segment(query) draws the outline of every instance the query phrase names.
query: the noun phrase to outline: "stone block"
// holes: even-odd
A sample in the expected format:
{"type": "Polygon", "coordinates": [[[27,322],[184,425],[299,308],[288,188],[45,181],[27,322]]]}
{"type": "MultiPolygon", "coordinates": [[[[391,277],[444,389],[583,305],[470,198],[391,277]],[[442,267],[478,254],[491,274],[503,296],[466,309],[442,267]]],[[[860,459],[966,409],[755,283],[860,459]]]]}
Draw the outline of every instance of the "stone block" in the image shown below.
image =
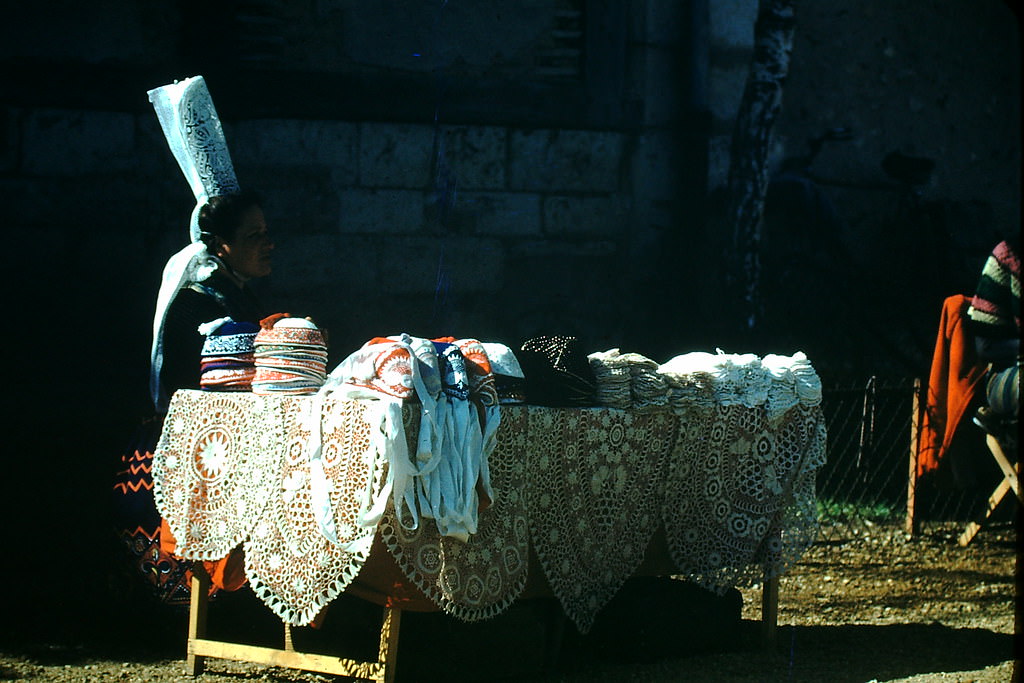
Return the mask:
{"type": "Polygon", "coordinates": [[[273,288],[277,294],[302,295],[311,299],[314,293],[321,293],[330,298],[344,298],[352,294],[374,290],[378,285],[378,248],[376,242],[365,237],[352,235],[319,235],[296,235],[286,240],[279,240],[274,252],[274,271],[271,276],[273,288]]]}
{"type": "Polygon", "coordinates": [[[460,191],[469,190],[487,190],[504,188],[506,175],[505,171],[507,131],[503,128],[471,126],[457,126],[443,129],[442,146],[438,154],[438,177],[449,179],[460,191]]]}
{"type": "Polygon", "coordinates": [[[613,192],[618,190],[622,157],[626,140],[622,134],[611,132],[545,129],[512,131],[510,142],[509,189],[551,192],[573,191],[594,192],[613,192]]]}
{"type": "Polygon", "coordinates": [[[78,176],[93,173],[135,172],[138,165],[136,154],[135,117],[125,113],[48,109],[26,111],[23,127],[23,168],[27,174],[39,176],[78,176]]]}
{"type": "Polygon", "coordinates": [[[443,220],[437,216],[437,207],[433,207],[434,217],[441,230],[463,234],[520,236],[529,235],[539,235],[541,231],[540,195],[530,193],[460,192],[443,220]]]}
{"type": "Polygon", "coordinates": [[[57,226],[67,222],[69,206],[62,197],[63,191],[60,183],[55,181],[42,182],[22,177],[0,177],[0,199],[4,207],[5,233],[21,235],[28,234],[28,229],[34,231],[43,226],[57,226]]]}
{"type": "Polygon", "coordinates": [[[181,239],[188,239],[188,227],[195,204],[194,196],[188,184],[171,159],[172,166],[168,172],[155,175],[150,183],[145,184],[146,199],[144,214],[150,218],[153,231],[157,233],[168,233],[181,236],[181,239]]]}
{"type": "Polygon", "coordinates": [[[154,114],[136,116],[136,127],[135,152],[137,165],[135,171],[138,174],[153,178],[157,182],[167,179],[176,180],[191,197],[191,191],[172,153],[169,148],[158,120],[154,114]]]}
{"type": "Polygon", "coordinates": [[[340,193],[340,229],[342,233],[389,234],[402,233],[406,234],[421,233],[424,228],[424,192],[412,190],[394,190],[352,189],[340,193]]]}
{"type": "Polygon", "coordinates": [[[544,221],[544,233],[550,236],[604,236],[625,234],[628,230],[628,202],[622,195],[592,197],[574,196],[553,196],[545,198],[543,207],[544,221]]]}
{"type": "Polygon", "coordinates": [[[562,334],[583,335],[593,350],[617,345],[628,319],[622,313],[632,305],[625,283],[628,261],[619,244],[612,240],[581,242],[550,239],[519,242],[510,249],[505,260],[505,285],[501,295],[505,315],[517,321],[519,339],[545,334],[562,334]]]}
{"type": "MultiPolygon", "coordinates": [[[[151,187],[123,174],[89,175],[77,178],[34,178],[22,177],[4,178],[0,184],[0,198],[5,208],[5,219],[11,232],[24,229],[33,230],[48,227],[74,226],[74,232],[82,235],[123,229],[144,233],[154,230],[158,218],[156,194],[151,187]]],[[[188,207],[181,239],[185,240],[179,247],[187,244],[187,219],[193,204],[188,207]]]]}
{"type": "Polygon", "coordinates": [[[432,126],[403,124],[365,123],[359,125],[359,184],[370,187],[382,187],[422,189],[430,187],[433,178],[434,130],[432,126]]]}
{"type": "MultiPolygon", "coordinates": [[[[71,235],[64,237],[65,243],[76,245],[69,252],[74,261],[69,272],[90,280],[92,285],[123,287],[125,282],[124,276],[127,271],[134,270],[147,282],[154,284],[159,282],[162,264],[156,269],[148,271],[139,270],[140,262],[139,255],[145,253],[146,236],[133,228],[131,224],[119,223],[113,231],[81,233],[76,228],[71,228],[71,235]]],[[[155,297],[148,305],[155,305],[155,297]]]]}
{"type": "Polygon", "coordinates": [[[343,122],[269,119],[240,121],[225,131],[232,157],[240,165],[317,166],[326,167],[334,183],[347,186],[355,183],[357,175],[357,128],[355,124],[343,122]]]}
{"type": "Polygon", "coordinates": [[[332,233],[336,230],[340,202],[337,190],[328,174],[324,174],[319,167],[270,165],[248,166],[237,164],[236,168],[242,188],[259,191],[269,228],[277,240],[289,234],[316,233],[332,233]]]}
{"type": "MultiPolygon", "coordinates": [[[[630,228],[629,243],[630,255],[645,251],[659,238],[671,231],[679,225],[679,221],[677,217],[678,211],[672,204],[663,200],[635,199],[633,209],[630,214],[630,228]]],[[[690,229],[692,223],[688,221],[683,229],[690,229]]]]}
{"type": "Polygon", "coordinates": [[[497,290],[501,288],[504,265],[504,251],[499,241],[488,238],[452,238],[396,237],[381,250],[379,268],[382,290],[391,294],[436,293],[441,299],[455,294],[497,290]]]}
{"type": "Polygon", "coordinates": [[[370,339],[377,336],[389,336],[406,332],[415,336],[428,337],[444,336],[452,328],[436,317],[437,304],[432,293],[396,295],[378,290],[360,292],[356,299],[344,292],[337,292],[333,296],[312,292],[299,295],[313,313],[315,321],[328,332],[329,371],[370,339]]]}

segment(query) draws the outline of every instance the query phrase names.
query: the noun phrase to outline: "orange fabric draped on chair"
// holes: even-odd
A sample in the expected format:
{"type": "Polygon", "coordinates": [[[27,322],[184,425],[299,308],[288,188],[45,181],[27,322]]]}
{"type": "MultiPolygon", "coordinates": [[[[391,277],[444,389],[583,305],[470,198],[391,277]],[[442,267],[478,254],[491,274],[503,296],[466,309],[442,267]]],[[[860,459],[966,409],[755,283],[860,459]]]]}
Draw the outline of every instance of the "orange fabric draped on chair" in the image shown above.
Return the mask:
{"type": "Polygon", "coordinates": [[[967,311],[972,299],[964,295],[952,295],[944,301],[930,372],[925,410],[922,421],[917,458],[917,476],[937,470],[948,449],[958,426],[981,387],[987,367],[979,363],[974,346],[974,340],[967,328],[967,311]]]}

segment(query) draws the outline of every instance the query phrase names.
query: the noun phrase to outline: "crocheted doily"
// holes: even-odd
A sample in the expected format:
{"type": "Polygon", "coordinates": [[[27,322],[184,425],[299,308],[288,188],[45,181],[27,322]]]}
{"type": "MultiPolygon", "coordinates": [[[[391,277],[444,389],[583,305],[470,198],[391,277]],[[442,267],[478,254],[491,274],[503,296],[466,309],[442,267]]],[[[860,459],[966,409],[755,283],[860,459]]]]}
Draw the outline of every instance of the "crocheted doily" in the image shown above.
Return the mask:
{"type": "Polygon", "coordinates": [[[643,561],[645,551],[659,523],[663,463],[675,444],[676,419],[669,411],[629,412],[608,408],[562,409],[530,407],[527,490],[531,542],[551,587],[566,612],[583,634],[589,631],[595,616],[643,561]]]}
{"type": "MultiPolygon", "coordinates": [[[[818,393],[796,376],[784,388],[785,403],[768,401],[757,407],[696,401],[688,407],[624,411],[608,408],[561,408],[504,406],[489,467],[495,502],[479,515],[479,529],[467,542],[441,536],[432,520],[423,518],[415,531],[399,525],[390,506],[376,529],[406,575],[447,613],[467,621],[489,618],[503,611],[525,588],[531,543],[553,592],[581,632],[588,631],[596,614],[641,563],[655,529],[664,523],[668,551],[680,574],[718,592],[780,574],[799,558],[817,535],[815,474],[825,461],[826,432],[818,393]]],[[[312,476],[308,411],[320,409],[312,397],[263,397],[182,390],[174,395],[154,458],[153,478],[157,505],[178,540],[178,553],[189,559],[219,559],[245,539],[247,577],[257,594],[284,622],[306,624],[353,580],[369,553],[374,528],[359,527],[355,515],[370,508],[382,490],[388,454],[373,448],[366,402],[325,398],[321,413],[321,464],[330,489],[331,526],[341,545],[329,541],[313,507],[312,476]]],[[[413,404],[402,409],[408,443],[416,444],[420,409],[413,404]]],[[[679,387],[703,395],[707,386],[680,382],[679,387]]]]}
{"type": "Polygon", "coordinates": [[[175,392],[171,401],[153,463],[154,495],[158,511],[168,522],[177,542],[176,554],[187,559],[212,560],[223,558],[247,536],[270,499],[275,477],[280,468],[279,453],[282,420],[281,405],[246,394],[218,394],[189,390],[175,392]]]}
{"type": "MultiPolygon", "coordinates": [[[[465,542],[441,536],[432,520],[421,518],[417,530],[408,530],[396,521],[393,506],[389,506],[379,525],[381,537],[403,571],[424,593],[447,613],[466,621],[476,621],[497,615],[521,594],[526,584],[529,552],[526,512],[524,496],[525,466],[524,454],[528,449],[526,408],[517,406],[503,408],[495,449],[490,456],[490,481],[495,495],[492,505],[480,513],[478,530],[465,542]]],[[[418,420],[406,421],[407,436],[414,441],[418,420]]],[[[404,412],[407,417],[412,411],[407,408],[404,412]]]]}
{"type": "Polygon", "coordinates": [[[370,447],[370,427],[365,418],[365,405],[359,402],[326,399],[322,411],[322,465],[328,482],[339,546],[328,540],[322,533],[311,504],[311,469],[308,454],[309,426],[305,419],[311,399],[280,398],[285,418],[283,436],[278,453],[283,453],[283,466],[278,467],[270,502],[244,546],[247,577],[255,593],[281,619],[293,625],[306,625],[352,582],[368,556],[375,527],[360,527],[355,520],[370,482],[373,492],[380,492],[383,468],[383,456],[370,447]]]}
{"type": "Polygon", "coordinates": [[[779,421],[770,420],[764,407],[752,409],[736,405],[709,408],[693,408],[683,413],[676,450],[668,462],[663,513],[669,551],[681,574],[707,588],[720,593],[735,585],[749,585],[780,574],[800,557],[817,535],[818,525],[815,503],[815,473],[825,460],[825,424],[820,406],[796,406],[779,421]]]}

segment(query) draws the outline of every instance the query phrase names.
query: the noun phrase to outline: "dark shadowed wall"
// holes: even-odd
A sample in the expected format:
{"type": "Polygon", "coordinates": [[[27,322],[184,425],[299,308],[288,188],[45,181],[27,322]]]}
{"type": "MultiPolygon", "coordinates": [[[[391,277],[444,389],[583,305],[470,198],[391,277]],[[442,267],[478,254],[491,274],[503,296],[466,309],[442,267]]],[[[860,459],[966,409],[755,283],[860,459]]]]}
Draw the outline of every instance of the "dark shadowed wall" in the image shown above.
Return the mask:
{"type": "MultiPolygon", "coordinates": [[[[889,182],[878,163],[891,149],[935,160],[935,173],[918,193],[942,222],[943,258],[965,255],[967,264],[943,270],[919,256],[939,232],[892,219],[898,192],[827,186],[820,192],[838,220],[801,219],[807,203],[776,208],[766,231],[777,258],[763,276],[775,327],[736,346],[736,331],[724,328],[720,287],[726,230],[716,219],[717,196],[728,171],[728,142],[751,56],[755,0],[587,0],[358,2],[351,0],[135,3],[124,0],[93,3],[27,2],[0,27],[0,137],[0,195],[3,207],[10,338],[22,353],[8,355],[14,404],[6,480],[18,521],[10,531],[33,579],[20,597],[26,606],[56,604],[68,610],[92,608],[119,588],[105,584],[113,558],[105,507],[116,453],[147,406],[146,386],[152,310],[163,263],[185,243],[193,198],[165,145],[145,90],[192,74],[203,73],[218,107],[241,184],[261,191],[277,247],[275,273],[258,287],[271,307],[313,317],[330,331],[332,365],[371,336],[399,333],[466,336],[513,344],[540,333],[578,334],[596,351],[616,346],[661,360],[689,350],[807,352],[823,371],[914,372],[920,349],[898,364],[867,321],[872,311],[905,312],[928,323],[937,292],[959,290],[997,232],[1019,229],[1019,25],[1002,2],[799,2],[797,34],[773,163],[802,152],[804,141],[828,127],[850,126],[856,137],[827,147],[813,167],[827,178],[866,184],[889,182]],[[818,261],[821,240],[840,243],[842,256],[818,261]],[[901,267],[914,277],[894,281],[901,267]],[[891,290],[908,297],[890,304],[891,290]]],[[[50,628],[45,609],[24,609],[40,629],[50,628]]],[[[904,334],[885,343],[911,345],[904,334]]]]}

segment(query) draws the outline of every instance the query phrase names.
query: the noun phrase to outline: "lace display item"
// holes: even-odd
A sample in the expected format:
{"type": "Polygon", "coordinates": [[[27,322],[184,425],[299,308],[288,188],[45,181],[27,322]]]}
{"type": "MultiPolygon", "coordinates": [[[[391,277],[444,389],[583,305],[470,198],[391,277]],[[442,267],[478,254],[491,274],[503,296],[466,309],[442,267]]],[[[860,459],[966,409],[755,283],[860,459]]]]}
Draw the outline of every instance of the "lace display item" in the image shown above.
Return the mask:
{"type": "Polygon", "coordinates": [[[275,473],[279,470],[285,404],[261,399],[251,395],[184,390],[175,392],[153,460],[154,497],[160,516],[166,519],[177,542],[176,551],[183,558],[197,560],[216,560],[225,557],[247,537],[276,491],[275,473]]]}
{"type": "Polygon", "coordinates": [[[275,471],[275,493],[244,545],[247,578],[256,595],[285,622],[298,626],[310,623],[323,608],[340,595],[357,575],[369,554],[376,525],[364,526],[357,517],[366,496],[380,493],[384,456],[371,447],[371,426],[366,419],[364,405],[327,399],[315,422],[320,422],[320,458],[310,459],[308,448],[310,423],[303,418],[311,400],[285,396],[284,423],[279,447],[284,457],[275,471]],[[327,482],[326,505],[334,540],[328,539],[322,532],[314,485],[319,475],[327,482]]]}
{"type": "Polygon", "coordinates": [[[426,519],[444,536],[466,541],[478,531],[478,510],[493,501],[488,461],[496,443],[496,434],[501,418],[490,362],[483,346],[478,340],[446,338],[431,340],[404,334],[373,338],[332,370],[320,393],[394,404],[382,413],[381,433],[386,435],[381,444],[390,466],[385,489],[392,491],[396,523],[408,531],[416,531],[426,519]],[[407,448],[402,422],[385,416],[406,401],[418,400],[420,417],[417,440],[407,448]]]}
{"type": "MultiPolygon", "coordinates": [[[[509,606],[524,590],[527,579],[529,551],[525,490],[526,465],[522,456],[528,447],[527,413],[525,407],[516,406],[508,409],[498,429],[497,445],[490,458],[491,481],[495,503],[480,514],[477,532],[464,541],[442,535],[434,525],[421,524],[413,530],[398,522],[394,508],[389,506],[379,526],[381,537],[401,569],[426,595],[447,613],[465,621],[475,621],[495,616],[509,606]]],[[[417,422],[413,419],[407,419],[407,429],[411,443],[418,437],[417,422]]],[[[407,418],[414,415],[410,408],[406,408],[407,418]]]]}
{"type": "Polygon", "coordinates": [[[678,419],[667,411],[645,413],[599,408],[582,410],[529,407],[529,429],[526,496],[531,543],[548,582],[566,614],[583,634],[589,631],[596,616],[643,561],[647,547],[659,525],[665,463],[675,444],[678,419]]]}

